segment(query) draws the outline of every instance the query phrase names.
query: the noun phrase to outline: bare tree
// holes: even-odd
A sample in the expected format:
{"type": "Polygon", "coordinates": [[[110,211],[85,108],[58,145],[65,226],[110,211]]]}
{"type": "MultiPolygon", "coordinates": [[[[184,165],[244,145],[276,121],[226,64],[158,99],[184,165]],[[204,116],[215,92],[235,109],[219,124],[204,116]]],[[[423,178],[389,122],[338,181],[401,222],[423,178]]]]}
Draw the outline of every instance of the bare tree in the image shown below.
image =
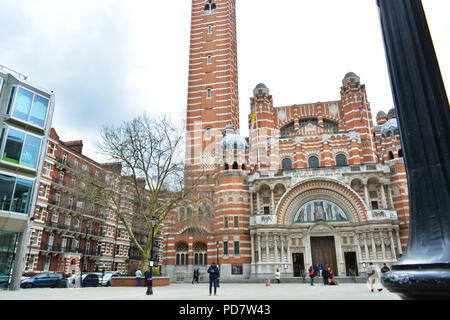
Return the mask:
{"type": "Polygon", "coordinates": [[[185,132],[184,123],[176,123],[167,115],[144,115],[125,122],[120,127],[104,127],[101,132],[101,140],[97,145],[101,153],[110,161],[121,165],[120,176],[110,177],[104,182],[97,179],[89,178],[87,193],[91,201],[113,212],[123,223],[132,241],[141,254],[141,269],[146,270],[152,247],[151,240],[163,226],[168,214],[176,208],[182,200],[195,190],[201,175],[196,176],[186,175],[184,163],[184,137],[185,132]],[[123,190],[119,189],[122,184],[128,184],[129,188],[127,193],[132,195],[134,199],[134,210],[123,206],[120,194],[123,190]],[[146,232],[148,241],[144,244],[139,243],[133,230],[135,226],[146,232]],[[152,218],[156,220],[156,224],[152,225],[152,218]],[[186,183],[185,179],[189,179],[189,183],[186,183]]]}

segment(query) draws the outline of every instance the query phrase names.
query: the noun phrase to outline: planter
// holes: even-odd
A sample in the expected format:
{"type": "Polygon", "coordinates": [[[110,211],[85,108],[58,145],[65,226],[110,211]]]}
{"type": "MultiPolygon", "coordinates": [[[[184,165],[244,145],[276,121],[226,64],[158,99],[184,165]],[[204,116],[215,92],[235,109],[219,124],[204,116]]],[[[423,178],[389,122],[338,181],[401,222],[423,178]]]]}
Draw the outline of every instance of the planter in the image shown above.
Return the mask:
{"type": "MultiPolygon", "coordinates": [[[[111,280],[111,286],[114,287],[136,287],[137,285],[136,277],[112,277],[111,280]]],[[[168,277],[154,277],[152,278],[153,282],[153,287],[162,286],[166,286],[170,285],[170,278],[168,277]]],[[[146,288],[146,284],[144,278],[143,277],[141,280],[141,286],[146,288]]]]}

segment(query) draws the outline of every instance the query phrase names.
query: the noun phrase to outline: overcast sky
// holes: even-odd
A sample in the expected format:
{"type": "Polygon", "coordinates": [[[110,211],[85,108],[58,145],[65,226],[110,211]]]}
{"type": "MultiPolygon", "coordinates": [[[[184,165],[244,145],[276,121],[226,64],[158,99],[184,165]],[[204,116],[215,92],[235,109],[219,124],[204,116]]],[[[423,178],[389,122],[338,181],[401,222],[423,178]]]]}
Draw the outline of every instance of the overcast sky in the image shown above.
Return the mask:
{"type": "MultiPolygon", "coordinates": [[[[56,93],[56,104],[53,125],[63,141],[83,139],[85,155],[99,160],[94,148],[102,125],[118,125],[123,121],[146,112],[169,112],[182,116],[187,104],[188,63],[191,1],[120,0],[0,0],[0,64],[8,67],[28,76],[30,81],[56,93]]],[[[262,81],[269,87],[276,107],[341,99],[339,92],[345,73],[352,71],[359,75],[366,88],[373,115],[381,110],[388,111],[393,105],[377,8],[375,0],[237,0],[237,11],[240,117],[242,135],[248,135],[247,118],[250,109],[249,102],[254,86],[262,81]]],[[[422,0],[428,20],[446,88],[450,87],[450,0],[422,0]]]]}

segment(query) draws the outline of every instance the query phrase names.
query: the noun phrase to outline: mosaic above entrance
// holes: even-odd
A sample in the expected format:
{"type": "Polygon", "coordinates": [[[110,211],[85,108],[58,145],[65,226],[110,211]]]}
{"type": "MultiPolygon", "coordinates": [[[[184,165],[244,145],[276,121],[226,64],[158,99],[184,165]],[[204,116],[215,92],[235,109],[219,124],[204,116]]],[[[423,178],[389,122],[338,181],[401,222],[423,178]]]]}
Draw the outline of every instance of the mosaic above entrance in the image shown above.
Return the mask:
{"type": "Polygon", "coordinates": [[[348,221],[347,216],[339,206],[332,202],[327,200],[313,200],[308,202],[301,207],[296,214],[294,218],[294,223],[307,223],[319,221],[326,221],[330,222],[343,221],[348,221]]]}

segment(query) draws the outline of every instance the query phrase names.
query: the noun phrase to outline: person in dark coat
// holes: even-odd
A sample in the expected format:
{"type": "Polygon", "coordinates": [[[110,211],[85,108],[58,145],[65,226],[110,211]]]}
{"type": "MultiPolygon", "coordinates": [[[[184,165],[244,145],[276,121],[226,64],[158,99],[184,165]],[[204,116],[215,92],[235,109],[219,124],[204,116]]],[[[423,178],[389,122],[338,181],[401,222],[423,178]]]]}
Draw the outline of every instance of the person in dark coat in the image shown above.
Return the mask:
{"type": "Polygon", "coordinates": [[[219,270],[215,262],[212,262],[207,271],[209,274],[209,295],[213,294],[212,293],[212,286],[214,283],[214,295],[216,295],[217,284],[217,280],[219,276],[219,270]]]}
{"type": "Polygon", "coordinates": [[[324,285],[328,285],[328,281],[329,275],[328,271],[325,267],[322,271],[322,274],[324,285]]]}
{"type": "Polygon", "coordinates": [[[148,282],[147,281],[149,277],[150,279],[150,271],[148,270],[146,270],[144,274],[145,285],[148,286],[148,282]]]}
{"type": "Polygon", "coordinates": [[[318,265],[316,265],[318,264],[314,265],[313,270],[314,268],[315,276],[319,276],[320,274],[320,269],[318,265]]]}
{"type": "Polygon", "coordinates": [[[385,264],[387,263],[384,263],[383,267],[381,269],[381,273],[385,273],[390,271],[389,267],[385,264]]]}

